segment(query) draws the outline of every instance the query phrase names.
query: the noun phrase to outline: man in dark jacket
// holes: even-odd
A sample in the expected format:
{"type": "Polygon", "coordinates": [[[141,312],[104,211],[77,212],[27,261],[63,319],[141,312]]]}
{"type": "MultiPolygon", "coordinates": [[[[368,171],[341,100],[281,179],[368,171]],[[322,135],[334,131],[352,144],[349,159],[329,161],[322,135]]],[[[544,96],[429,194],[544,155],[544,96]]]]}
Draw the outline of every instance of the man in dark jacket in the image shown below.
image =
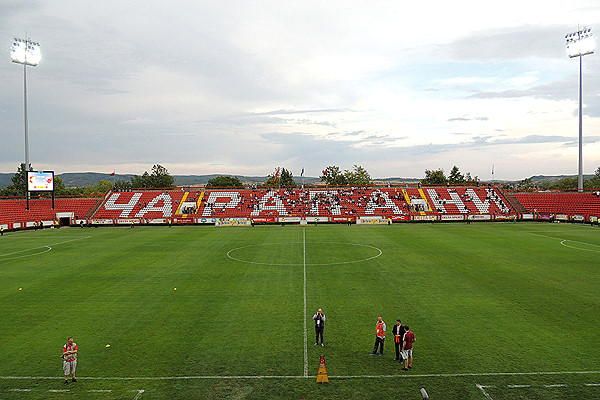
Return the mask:
{"type": "Polygon", "coordinates": [[[402,362],[402,358],[400,353],[402,348],[403,340],[403,336],[405,332],[404,327],[401,323],[401,319],[397,319],[397,324],[393,327],[392,332],[394,336],[395,344],[396,356],[395,361],[399,361],[398,360],[402,362]]]}
{"type": "Polygon", "coordinates": [[[316,333],[315,346],[317,346],[319,341],[320,336],[321,346],[324,346],[323,336],[324,330],[324,323],[326,319],[324,313],[323,315],[322,309],[318,309],[317,313],[313,316],[313,320],[315,320],[315,331],[316,333]]]}

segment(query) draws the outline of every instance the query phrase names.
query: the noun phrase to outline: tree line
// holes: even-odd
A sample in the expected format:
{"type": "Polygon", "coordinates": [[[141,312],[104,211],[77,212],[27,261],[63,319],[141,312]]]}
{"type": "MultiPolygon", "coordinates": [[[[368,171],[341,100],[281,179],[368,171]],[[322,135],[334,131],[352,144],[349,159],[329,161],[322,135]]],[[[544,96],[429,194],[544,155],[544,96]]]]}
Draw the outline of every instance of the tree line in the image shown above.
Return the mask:
{"type": "MultiPolygon", "coordinates": [[[[129,181],[119,180],[112,182],[105,180],[101,180],[96,184],[83,187],[67,188],[61,178],[57,176],[54,177],[54,191],[56,196],[102,196],[108,189],[115,188],[124,190],[130,188],[169,188],[174,186],[174,179],[165,167],[157,164],[152,167],[150,174],[147,170],[141,176],[133,175],[129,181]]],[[[21,163],[16,173],[11,179],[12,184],[4,188],[0,189],[0,196],[7,197],[15,197],[22,196],[26,193],[27,187],[27,172],[25,168],[25,164],[21,163]]]]}
{"type": "MultiPolygon", "coordinates": [[[[559,180],[553,181],[534,182],[531,178],[524,179],[515,184],[513,188],[520,190],[574,190],[578,188],[578,176],[570,176],[559,180]]],[[[598,167],[592,177],[588,179],[584,179],[584,189],[600,189],[600,167],[598,167]]]]}
{"type": "Polygon", "coordinates": [[[470,171],[463,175],[455,164],[451,170],[449,175],[446,177],[443,169],[431,170],[425,170],[425,177],[421,180],[421,184],[432,185],[444,185],[448,184],[455,185],[476,185],[480,182],[478,176],[471,177],[470,171]]]}
{"type": "MultiPolygon", "coordinates": [[[[159,164],[155,164],[150,172],[146,171],[141,175],[134,175],[128,180],[116,180],[114,183],[106,180],[101,180],[96,184],[83,187],[67,188],[59,176],[55,176],[54,181],[55,196],[101,196],[108,190],[112,188],[123,190],[134,188],[173,188],[175,180],[170,174],[166,168],[159,164]]],[[[341,170],[339,166],[332,165],[325,168],[318,178],[328,186],[368,186],[373,184],[370,174],[366,169],[355,164],[351,170],[341,170]]],[[[479,185],[479,176],[472,177],[470,172],[463,174],[455,164],[447,177],[443,169],[429,170],[424,170],[425,176],[419,182],[425,185],[479,185]]],[[[529,177],[508,188],[521,190],[542,189],[568,190],[577,188],[577,177],[567,177],[558,181],[534,183],[529,177]]],[[[25,195],[27,187],[27,176],[24,163],[21,163],[15,175],[11,178],[12,184],[0,190],[0,197],[16,197],[25,195]]],[[[263,186],[289,188],[299,186],[296,181],[291,171],[285,168],[279,168],[267,177],[263,186]]],[[[223,175],[210,179],[207,184],[208,188],[222,187],[243,188],[243,184],[238,177],[223,175]]],[[[589,189],[600,188],[600,166],[593,177],[584,181],[584,188],[589,189]]]]}

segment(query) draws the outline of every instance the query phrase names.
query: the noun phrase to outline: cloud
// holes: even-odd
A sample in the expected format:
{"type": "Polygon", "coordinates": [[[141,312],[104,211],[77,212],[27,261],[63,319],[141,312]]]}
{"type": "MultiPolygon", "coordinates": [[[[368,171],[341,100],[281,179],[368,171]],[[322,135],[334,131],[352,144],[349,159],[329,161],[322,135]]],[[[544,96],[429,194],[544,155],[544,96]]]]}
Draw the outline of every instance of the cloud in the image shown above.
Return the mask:
{"type": "Polygon", "coordinates": [[[466,36],[460,37],[439,49],[452,59],[463,61],[474,61],[478,62],[512,60],[530,58],[546,59],[551,58],[564,58],[565,50],[564,34],[573,28],[566,25],[548,25],[544,26],[522,25],[513,27],[496,28],[473,32],[466,36]]]}
{"type": "MultiPolygon", "coordinates": [[[[562,21],[588,21],[592,25],[600,22],[600,8],[592,1],[577,4],[548,2],[541,7],[533,2],[512,0],[494,5],[480,2],[434,4],[438,12],[431,14],[431,3],[371,4],[353,2],[282,3],[272,0],[257,3],[235,2],[235,7],[218,1],[161,3],[136,0],[92,2],[24,0],[0,3],[0,37],[6,37],[6,51],[14,32],[27,32],[42,45],[43,60],[37,68],[28,68],[28,90],[31,157],[37,167],[55,165],[64,172],[88,165],[112,170],[115,164],[129,167],[159,163],[192,173],[211,173],[215,167],[229,173],[265,175],[275,164],[318,169],[333,162],[346,169],[357,163],[368,168],[373,176],[415,174],[444,163],[452,165],[452,158],[473,164],[472,171],[494,158],[514,161],[514,174],[520,174],[536,159],[535,168],[558,168],[556,154],[569,154],[575,138],[564,137],[577,112],[578,64],[564,55],[564,34],[574,29],[562,21]],[[424,30],[420,19],[405,16],[429,15],[428,26],[424,30]],[[552,157],[544,151],[552,147],[552,157]]],[[[0,63],[0,159],[10,172],[22,158],[22,72],[14,63],[0,63]]],[[[585,131],[596,132],[600,127],[600,57],[584,57],[585,131]]],[[[586,145],[598,151],[596,136],[586,138],[586,145]]],[[[600,161],[593,151],[588,159],[600,161]]]]}
{"type": "Polygon", "coordinates": [[[276,110],[264,112],[252,113],[255,115],[280,115],[301,114],[314,114],[329,113],[352,112],[352,110],[346,109],[311,109],[307,110],[276,110]]]}
{"type": "Polygon", "coordinates": [[[448,122],[458,122],[477,121],[487,121],[490,119],[487,117],[471,117],[473,118],[465,117],[455,117],[453,118],[447,119],[448,122]]]}

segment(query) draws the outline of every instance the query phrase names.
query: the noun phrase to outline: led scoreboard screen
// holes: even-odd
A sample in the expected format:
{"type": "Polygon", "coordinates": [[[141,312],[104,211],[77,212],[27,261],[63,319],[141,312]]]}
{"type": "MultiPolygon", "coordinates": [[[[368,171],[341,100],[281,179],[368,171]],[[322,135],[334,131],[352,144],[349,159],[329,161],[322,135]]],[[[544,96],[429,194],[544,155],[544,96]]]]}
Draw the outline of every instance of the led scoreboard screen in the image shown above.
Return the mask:
{"type": "Polygon", "coordinates": [[[28,181],[28,191],[54,191],[54,172],[52,171],[37,172],[27,171],[28,181]]]}

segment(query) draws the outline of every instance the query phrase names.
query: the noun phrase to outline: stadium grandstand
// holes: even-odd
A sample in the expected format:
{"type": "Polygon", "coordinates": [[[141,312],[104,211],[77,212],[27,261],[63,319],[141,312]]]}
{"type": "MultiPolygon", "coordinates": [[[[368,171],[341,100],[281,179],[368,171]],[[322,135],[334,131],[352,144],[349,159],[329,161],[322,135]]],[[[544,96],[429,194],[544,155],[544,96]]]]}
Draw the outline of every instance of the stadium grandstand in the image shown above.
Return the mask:
{"type": "Polygon", "coordinates": [[[57,198],[53,204],[48,197],[31,199],[28,210],[24,199],[0,199],[0,226],[5,230],[61,225],[177,224],[181,223],[218,224],[234,221],[238,224],[265,223],[340,222],[363,223],[387,223],[407,221],[464,221],[535,220],[555,220],[597,223],[600,212],[600,192],[509,192],[498,186],[461,186],[423,187],[419,185],[394,187],[284,188],[222,189],[180,188],[160,190],[130,189],[123,191],[111,189],[100,198],[57,198]]]}

